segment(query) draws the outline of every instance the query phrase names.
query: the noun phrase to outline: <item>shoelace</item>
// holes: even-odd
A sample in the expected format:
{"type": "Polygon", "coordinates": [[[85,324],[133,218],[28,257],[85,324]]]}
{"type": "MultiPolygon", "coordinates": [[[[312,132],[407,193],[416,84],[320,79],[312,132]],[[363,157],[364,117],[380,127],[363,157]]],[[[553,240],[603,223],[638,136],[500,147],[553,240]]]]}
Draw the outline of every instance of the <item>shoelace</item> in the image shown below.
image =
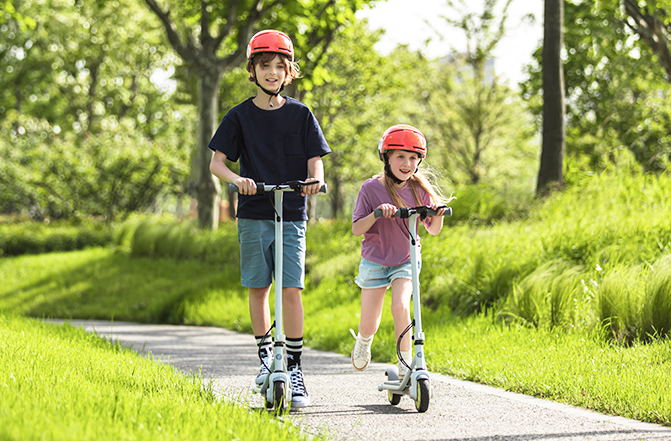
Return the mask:
{"type": "Polygon", "coordinates": [[[357,342],[357,344],[355,344],[354,353],[354,358],[367,358],[366,350],[363,348],[369,343],[359,339],[355,332],[350,327],[350,332],[357,342]]]}
{"type": "Polygon", "coordinates": [[[290,372],[290,379],[292,387],[293,394],[305,395],[305,388],[303,378],[303,374],[301,370],[295,365],[290,372]]]}

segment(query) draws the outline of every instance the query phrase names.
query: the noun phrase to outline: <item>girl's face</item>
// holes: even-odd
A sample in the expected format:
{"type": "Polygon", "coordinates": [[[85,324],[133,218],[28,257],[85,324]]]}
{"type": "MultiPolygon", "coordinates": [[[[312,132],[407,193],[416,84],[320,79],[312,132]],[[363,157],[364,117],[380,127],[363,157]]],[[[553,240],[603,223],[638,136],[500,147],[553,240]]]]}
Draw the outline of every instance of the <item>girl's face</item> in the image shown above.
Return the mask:
{"type": "Polygon", "coordinates": [[[420,162],[420,157],[418,153],[402,150],[392,150],[388,155],[390,169],[394,176],[402,181],[406,181],[414,175],[420,162]]]}
{"type": "Polygon", "coordinates": [[[268,61],[262,60],[254,66],[256,78],[259,84],[264,88],[272,92],[278,92],[285,81],[287,77],[287,68],[284,59],[280,56],[276,56],[268,61]]]}

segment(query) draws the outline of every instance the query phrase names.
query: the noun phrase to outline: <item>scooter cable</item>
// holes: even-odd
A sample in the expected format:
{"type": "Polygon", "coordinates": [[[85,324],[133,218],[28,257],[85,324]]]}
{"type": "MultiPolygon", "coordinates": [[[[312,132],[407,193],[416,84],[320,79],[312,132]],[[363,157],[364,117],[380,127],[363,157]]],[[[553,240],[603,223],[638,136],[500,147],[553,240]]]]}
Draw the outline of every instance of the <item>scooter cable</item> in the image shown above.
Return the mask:
{"type": "Polygon", "coordinates": [[[401,352],[400,345],[403,338],[406,333],[414,326],[415,322],[413,319],[411,322],[401,334],[397,340],[397,346],[396,344],[397,352],[397,356],[399,360],[404,366],[410,370],[410,367],[402,357],[401,352]]]}

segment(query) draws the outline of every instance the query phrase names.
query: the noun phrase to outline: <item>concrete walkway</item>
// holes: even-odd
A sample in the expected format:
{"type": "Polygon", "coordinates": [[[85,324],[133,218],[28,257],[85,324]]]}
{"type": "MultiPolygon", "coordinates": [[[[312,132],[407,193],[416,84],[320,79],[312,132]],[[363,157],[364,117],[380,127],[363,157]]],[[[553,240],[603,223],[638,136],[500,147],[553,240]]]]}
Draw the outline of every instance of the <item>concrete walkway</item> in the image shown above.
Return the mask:
{"type": "MultiPolygon", "coordinates": [[[[434,396],[426,413],[419,414],[410,398],[404,396],[398,406],[390,406],[386,393],[377,391],[377,386],[384,381],[385,364],[374,363],[363,373],[354,372],[348,356],[308,349],[304,350],[303,367],[312,406],[290,412],[290,418],[311,434],[327,433],[334,440],[396,440],[503,441],[644,440],[671,440],[671,428],[602,414],[509,392],[432,373],[434,396]]],[[[95,332],[143,354],[151,353],[157,358],[186,373],[201,373],[205,381],[212,381],[216,392],[241,401],[253,408],[264,409],[263,398],[250,392],[259,367],[253,336],[219,328],[140,324],[120,322],[72,320],[71,325],[95,332]]]]}

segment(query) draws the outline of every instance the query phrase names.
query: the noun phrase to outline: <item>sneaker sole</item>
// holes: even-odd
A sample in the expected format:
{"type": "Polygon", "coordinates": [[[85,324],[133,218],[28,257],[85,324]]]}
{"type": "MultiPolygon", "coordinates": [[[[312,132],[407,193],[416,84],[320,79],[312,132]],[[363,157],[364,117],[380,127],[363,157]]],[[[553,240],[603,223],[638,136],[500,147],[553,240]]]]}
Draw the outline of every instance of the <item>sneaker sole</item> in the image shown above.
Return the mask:
{"type": "Polygon", "coordinates": [[[300,397],[292,397],[291,403],[291,407],[294,408],[303,408],[309,406],[310,402],[310,401],[309,397],[302,396],[300,397]]]}
{"type": "Polygon", "coordinates": [[[359,372],[366,370],[370,362],[368,360],[364,366],[360,368],[356,366],[354,360],[353,355],[353,353],[351,357],[352,365],[356,371],[361,371],[359,372]]]}

